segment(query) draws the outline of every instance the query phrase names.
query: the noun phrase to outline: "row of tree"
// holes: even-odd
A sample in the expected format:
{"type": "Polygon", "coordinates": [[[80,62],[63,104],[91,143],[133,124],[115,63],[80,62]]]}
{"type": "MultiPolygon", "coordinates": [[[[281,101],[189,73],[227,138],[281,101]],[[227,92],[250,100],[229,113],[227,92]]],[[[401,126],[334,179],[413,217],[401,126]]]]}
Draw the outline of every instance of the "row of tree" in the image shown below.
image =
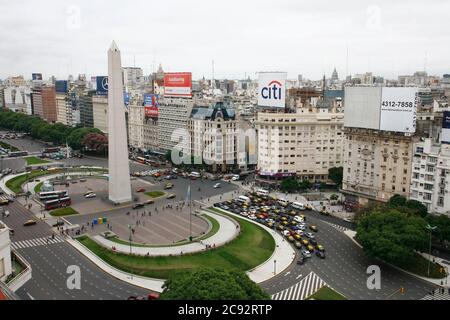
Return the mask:
{"type": "Polygon", "coordinates": [[[444,215],[438,215],[429,214],[426,207],[420,202],[413,200],[407,200],[404,196],[396,195],[391,198],[387,204],[381,205],[374,205],[366,207],[359,213],[356,238],[363,247],[365,252],[370,256],[380,258],[396,265],[407,265],[413,263],[417,252],[426,252],[429,244],[429,231],[427,227],[429,225],[438,227],[433,232],[433,242],[441,247],[450,242],[450,218],[444,215]]]}
{"type": "Polygon", "coordinates": [[[63,145],[67,142],[72,149],[76,150],[80,150],[83,148],[88,148],[90,144],[100,147],[99,148],[98,152],[102,152],[105,147],[104,143],[100,144],[97,142],[106,140],[106,138],[102,132],[96,128],[78,127],[72,127],[59,123],[51,124],[38,117],[10,111],[2,111],[0,114],[0,127],[6,129],[18,132],[23,132],[29,134],[32,138],[56,145],[63,145]],[[85,139],[89,136],[89,139],[85,139]]]}

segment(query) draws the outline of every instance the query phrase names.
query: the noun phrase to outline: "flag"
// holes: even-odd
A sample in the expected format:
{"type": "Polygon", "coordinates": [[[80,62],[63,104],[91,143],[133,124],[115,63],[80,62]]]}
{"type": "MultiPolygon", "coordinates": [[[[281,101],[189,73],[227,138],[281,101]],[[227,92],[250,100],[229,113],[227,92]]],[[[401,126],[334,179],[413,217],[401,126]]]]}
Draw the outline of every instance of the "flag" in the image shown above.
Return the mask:
{"type": "Polygon", "coordinates": [[[189,184],[187,191],[185,203],[183,208],[189,205],[191,196],[191,187],[189,184]]]}

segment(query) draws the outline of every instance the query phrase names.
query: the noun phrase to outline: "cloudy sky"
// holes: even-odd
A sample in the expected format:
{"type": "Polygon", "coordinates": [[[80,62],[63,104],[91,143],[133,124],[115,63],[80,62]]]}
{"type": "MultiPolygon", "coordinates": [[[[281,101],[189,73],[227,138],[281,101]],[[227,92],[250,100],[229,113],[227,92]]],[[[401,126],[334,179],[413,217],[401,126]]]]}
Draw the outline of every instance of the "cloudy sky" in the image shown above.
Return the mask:
{"type": "Polygon", "coordinates": [[[70,1],[52,0],[0,0],[0,78],[21,74],[30,79],[32,72],[42,72],[45,79],[52,75],[63,78],[70,74],[102,75],[107,73],[107,50],[114,38],[121,50],[124,66],[141,66],[147,74],[161,63],[165,71],[192,71],[195,78],[211,77],[212,61],[214,59],[216,78],[242,78],[246,75],[254,78],[257,71],[287,71],[290,78],[296,78],[298,73],[309,79],[319,79],[324,72],[329,77],[335,66],[340,76],[370,71],[391,78],[426,68],[429,74],[450,73],[450,1],[444,0],[372,0],[319,1],[287,0],[132,0],[128,1],[110,0],[74,0],[70,1]]]}

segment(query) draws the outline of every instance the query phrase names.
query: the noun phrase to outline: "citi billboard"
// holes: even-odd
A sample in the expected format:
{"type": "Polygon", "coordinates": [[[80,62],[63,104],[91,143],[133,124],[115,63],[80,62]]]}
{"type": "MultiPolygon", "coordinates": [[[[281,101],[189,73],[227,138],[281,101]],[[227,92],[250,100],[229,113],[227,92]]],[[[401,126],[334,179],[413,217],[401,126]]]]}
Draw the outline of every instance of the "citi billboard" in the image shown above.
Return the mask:
{"type": "Polygon", "coordinates": [[[286,94],[286,86],[287,72],[259,72],[258,102],[258,106],[265,107],[285,108],[286,94]]]}
{"type": "Polygon", "coordinates": [[[164,95],[167,97],[192,97],[192,73],[165,73],[164,78],[164,95]]]}

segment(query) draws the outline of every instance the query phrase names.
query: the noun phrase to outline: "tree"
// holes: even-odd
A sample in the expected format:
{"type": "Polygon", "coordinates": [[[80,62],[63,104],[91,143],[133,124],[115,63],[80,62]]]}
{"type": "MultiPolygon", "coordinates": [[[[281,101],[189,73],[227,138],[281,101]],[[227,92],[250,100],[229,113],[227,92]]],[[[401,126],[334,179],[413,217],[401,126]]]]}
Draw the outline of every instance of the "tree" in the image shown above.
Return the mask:
{"type": "Polygon", "coordinates": [[[68,143],[71,148],[75,150],[80,150],[83,146],[82,142],[85,136],[90,133],[100,133],[102,132],[98,129],[94,128],[88,128],[82,127],[84,128],[78,128],[74,130],[68,135],[67,140],[68,143]]]}
{"type": "Polygon", "coordinates": [[[91,132],[91,133],[86,134],[82,141],[82,145],[88,149],[88,150],[92,150],[98,153],[105,154],[108,148],[108,139],[104,134],[100,133],[91,132]]]}
{"type": "Polygon", "coordinates": [[[240,271],[228,271],[212,269],[203,269],[189,272],[180,272],[175,274],[168,279],[163,286],[164,290],[161,295],[161,300],[268,300],[271,298],[261,288],[248,278],[246,274],[240,271]]]}
{"type": "Polygon", "coordinates": [[[296,179],[291,177],[288,178],[282,181],[280,187],[282,191],[290,193],[294,193],[293,192],[298,190],[298,183],[296,179]]]}
{"type": "Polygon", "coordinates": [[[298,183],[298,189],[301,191],[305,191],[311,188],[312,187],[312,183],[308,180],[303,180],[298,183]]]}
{"type": "Polygon", "coordinates": [[[339,186],[342,185],[343,177],[343,167],[332,167],[334,168],[330,168],[328,173],[329,179],[331,179],[335,184],[339,186]]]}
{"type": "Polygon", "coordinates": [[[437,226],[437,227],[433,232],[433,239],[437,242],[441,244],[445,242],[450,242],[450,219],[448,216],[444,215],[433,215],[431,214],[426,217],[426,220],[429,224],[433,226],[437,226]]]}
{"type": "Polygon", "coordinates": [[[426,206],[421,203],[421,202],[414,200],[407,200],[406,197],[396,194],[389,199],[388,203],[388,207],[395,209],[396,209],[409,215],[415,215],[423,217],[427,216],[428,212],[426,206]]]}
{"type": "Polygon", "coordinates": [[[413,263],[416,251],[424,251],[427,247],[427,240],[426,221],[420,217],[414,216],[410,216],[395,209],[383,210],[379,210],[375,209],[371,214],[363,216],[359,221],[356,231],[357,231],[356,240],[362,245],[365,252],[372,257],[377,257],[391,263],[398,265],[405,265],[413,263]]]}
{"type": "Polygon", "coordinates": [[[388,202],[388,205],[395,208],[396,207],[404,207],[406,203],[407,199],[405,197],[398,194],[396,194],[390,198],[388,202]]]}

